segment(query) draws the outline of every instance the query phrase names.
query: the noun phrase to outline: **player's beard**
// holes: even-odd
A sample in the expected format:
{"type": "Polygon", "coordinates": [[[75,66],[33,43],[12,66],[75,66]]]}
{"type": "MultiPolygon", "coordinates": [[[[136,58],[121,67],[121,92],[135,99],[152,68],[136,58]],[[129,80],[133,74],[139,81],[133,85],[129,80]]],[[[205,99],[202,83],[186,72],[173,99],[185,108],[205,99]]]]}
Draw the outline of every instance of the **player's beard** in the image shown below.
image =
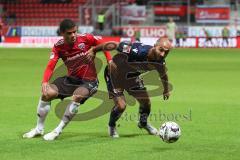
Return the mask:
{"type": "Polygon", "coordinates": [[[164,58],[161,54],[160,56],[160,53],[156,51],[156,49],[152,52],[154,52],[154,57],[155,61],[159,62],[163,60],[164,60],[164,58]]]}
{"type": "Polygon", "coordinates": [[[67,37],[69,38],[65,38],[65,40],[64,40],[66,44],[71,45],[73,45],[75,43],[76,39],[77,38],[71,37],[67,37]]]}
{"type": "Polygon", "coordinates": [[[160,55],[159,54],[156,60],[159,62],[163,61],[164,59],[164,57],[160,55]]]}
{"type": "Polygon", "coordinates": [[[75,43],[76,39],[76,36],[72,37],[71,38],[70,40],[72,44],[75,43]]]}

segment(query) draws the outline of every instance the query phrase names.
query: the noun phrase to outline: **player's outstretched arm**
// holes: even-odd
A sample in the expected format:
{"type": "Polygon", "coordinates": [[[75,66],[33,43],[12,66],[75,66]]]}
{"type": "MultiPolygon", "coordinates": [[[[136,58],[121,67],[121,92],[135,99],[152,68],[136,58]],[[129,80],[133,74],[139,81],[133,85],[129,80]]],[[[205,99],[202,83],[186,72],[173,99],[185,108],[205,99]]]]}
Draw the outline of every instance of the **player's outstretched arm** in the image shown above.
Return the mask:
{"type": "Polygon", "coordinates": [[[166,100],[168,99],[170,95],[169,91],[168,82],[168,78],[166,65],[165,64],[163,65],[159,68],[157,70],[159,73],[159,75],[161,79],[164,89],[163,94],[163,99],[166,100]]]}
{"type": "Polygon", "coordinates": [[[104,51],[102,52],[106,53],[105,55],[108,61],[112,60],[111,59],[111,56],[109,52],[110,51],[117,49],[119,43],[114,41],[108,41],[110,42],[101,43],[95,46],[88,50],[86,54],[87,54],[87,58],[89,61],[95,57],[97,52],[104,51]]]}
{"type": "Polygon", "coordinates": [[[111,41],[103,43],[97,45],[93,47],[87,51],[88,54],[92,54],[96,55],[97,52],[102,51],[111,51],[117,49],[119,43],[114,41],[111,41]]]}
{"type": "Polygon", "coordinates": [[[107,42],[101,44],[94,47],[93,46],[93,50],[95,53],[101,51],[111,51],[117,49],[117,48],[119,44],[119,42],[111,41],[107,42]]]}

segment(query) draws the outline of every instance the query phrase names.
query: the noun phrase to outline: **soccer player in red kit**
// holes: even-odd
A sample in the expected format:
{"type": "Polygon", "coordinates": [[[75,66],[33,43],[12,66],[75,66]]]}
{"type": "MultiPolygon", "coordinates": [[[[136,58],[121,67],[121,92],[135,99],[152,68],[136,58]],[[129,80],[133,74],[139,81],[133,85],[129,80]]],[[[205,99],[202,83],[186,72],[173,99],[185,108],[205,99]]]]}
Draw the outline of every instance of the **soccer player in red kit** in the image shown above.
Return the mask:
{"type": "MultiPolygon", "coordinates": [[[[32,138],[44,134],[44,122],[47,115],[50,109],[50,104],[53,99],[63,99],[66,97],[72,96],[72,102],[68,105],[59,125],[51,132],[43,136],[44,140],[53,140],[57,138],[66,126],[76,114],[81,103],[82,104],[97,91],[98,83],[96,70],[94,62],[95,55],[98,50],[98,48],[102,48],[101,38],[97,38],[90,34],[77,35],[77,26],[73,21],[69,19],[64,19],[60,24],[60,31],[63,38],[56,43],[53,48],[51,54],[50,59],[45,70],[42,83],[42,95],[38,105],[37,112],[38,118],[36,127],[23,135],[23,138],[32,138]],[[59,58],[61,58],[66,66],[68,70],[68,76],[60,77],[54,80],[53,83],[49,84],[49,81],[51,77],[59,58]]],[[[105,55],[109,63],[111,56],[109,52],[105,52],[105,55]]]]}
{"type": "Polygon", "coordinates": [[[3,30],[3,23],[1,19],[1,16],[0,18],[0,44],[3,40],[2,41],[3,30]]]}

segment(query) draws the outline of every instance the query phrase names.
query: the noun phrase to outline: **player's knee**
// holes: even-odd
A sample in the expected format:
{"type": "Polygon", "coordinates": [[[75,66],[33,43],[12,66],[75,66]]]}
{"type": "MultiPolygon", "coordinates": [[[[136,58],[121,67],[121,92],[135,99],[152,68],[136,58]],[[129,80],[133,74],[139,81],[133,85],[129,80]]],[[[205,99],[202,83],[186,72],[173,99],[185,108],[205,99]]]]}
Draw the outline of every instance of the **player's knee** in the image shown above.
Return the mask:
{"type": "Polygon", "coordinates": [[[119,111],[124,112],[124,111],[126,108],[126,102],[123,100],[118,100],[116,104],[117,108],[118,106],[119,111]]]}
{"type": "Polygon", "coordinates": [[[81,95],[73,95],[72,100],[75,102],[81,103],[79,102],[85,98],[85,96],[81,95]]]}
{"type": "Polygon", "coordinates": [[[140,106],[141,106],[145,108],[151,108],[151,101],[149,100],[143,100],[145,101],[141,102],[140,106]]]}
{"type": "Polygon", "coordinates": [[[151,107],[151,103],[152,102],[148,101],[147,102],[146,101],[144,105],[148,107],[149,109],[151,107]]]}
{"type": "Polygon", "coordinates": [[[52,100],[56,97],[54,95],[50,95],[49,94],[45,95],[42,95],[42,99],[41,97],[42,100],[47,102],[52,100]]]}
{"type": "Polygon", "coordinates": [[[58,96],[58,92],[55,90],[51,88],[50,88],[45,95],[42,95],[42,100],[45,101],[50,101],[54,99],[58,96]]]}

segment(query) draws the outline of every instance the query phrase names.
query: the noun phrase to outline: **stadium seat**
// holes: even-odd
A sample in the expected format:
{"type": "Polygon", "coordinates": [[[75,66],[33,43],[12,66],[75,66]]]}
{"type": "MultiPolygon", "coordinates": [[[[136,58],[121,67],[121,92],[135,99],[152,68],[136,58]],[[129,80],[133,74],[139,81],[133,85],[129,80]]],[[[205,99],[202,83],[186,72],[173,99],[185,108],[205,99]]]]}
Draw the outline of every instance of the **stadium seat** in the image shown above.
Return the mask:
{"type": "Polygon", "coordinates": [[[86,2],[86,0],[72,0],[71,3],[67,3],[61,4],[63,3],[56,4],[58,3],[52,4],[42,4],[40,0],[22,0],[15,4],[10,3],[4,4],[4,5],[9,13],[15,13],[17,19],[16,21],[16,25],[41,25],[39,26],[46,25],[58,25],[61,20],[65,18],[71,18],[74,20],[78,21],[79,18],[78,7],[86,2]]]}

